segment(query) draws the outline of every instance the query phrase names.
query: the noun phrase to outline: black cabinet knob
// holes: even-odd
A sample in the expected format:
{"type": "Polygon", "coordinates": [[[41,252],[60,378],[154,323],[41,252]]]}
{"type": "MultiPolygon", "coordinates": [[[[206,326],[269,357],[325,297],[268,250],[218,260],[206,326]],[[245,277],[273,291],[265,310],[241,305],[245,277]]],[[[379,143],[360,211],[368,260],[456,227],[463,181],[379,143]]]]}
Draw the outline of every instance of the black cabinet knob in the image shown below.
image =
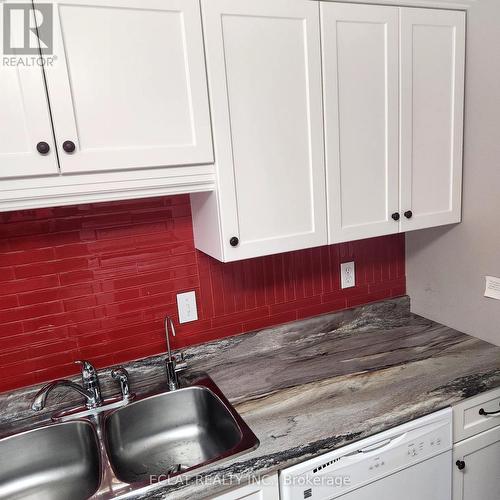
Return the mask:
{"type": "Polygon", "coordinates": [[[74,143],[74,142],[67,140],[69,141],[64,141],[62,146],[64,151],[67,153],[72,153],[75,151],[76,147],[74,143]]]}
{"type": "Polygon", "coordinates": [[[391,216],[394,221],[398,221],[400,218],[400,214],[397,212],[396,212],[391,215],[391,216]]]}
{"type": "Polygon", "coordinates": [[[462,460],[457,460],[456,463],[456,465],[459,470],[463,470],[465,467],[465,462],[462,460]]]}
{"type": "Polygon", "coordinates": [[[411,210],[407,210],[409,211],[404,212],[404,216],[408,219],[412,218],[413,214],[411,210]]]}
{"type": "Polygon", "coordinates": [[[234,247],[236,247],[239,243],[239,239],[236,237],[231,237],[230,241],[230,245],[234,247]]]}
{"type": "Polygon", "coordinates": [[[50,149],[50,147],[48,143],[43,141],[41,142],[39,142],[36,146],[37,151],[42,155],[45,155],[49,153],[50,149]]]}

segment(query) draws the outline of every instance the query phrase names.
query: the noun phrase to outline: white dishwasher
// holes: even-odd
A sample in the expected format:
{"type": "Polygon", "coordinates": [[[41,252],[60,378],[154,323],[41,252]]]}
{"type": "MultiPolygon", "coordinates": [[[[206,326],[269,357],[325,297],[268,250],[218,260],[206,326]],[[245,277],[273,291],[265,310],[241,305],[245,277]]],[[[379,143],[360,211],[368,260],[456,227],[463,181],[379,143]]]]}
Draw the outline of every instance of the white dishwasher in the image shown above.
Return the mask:
{"type": "Polygon", "coordinates": [[[285,500],[328,500],[332,499],[349,500],[451,500],[452,464],[452,409],[448,408],[348,445],[339,449],[283,470],[280,474],[280,499],[285,500]]]}

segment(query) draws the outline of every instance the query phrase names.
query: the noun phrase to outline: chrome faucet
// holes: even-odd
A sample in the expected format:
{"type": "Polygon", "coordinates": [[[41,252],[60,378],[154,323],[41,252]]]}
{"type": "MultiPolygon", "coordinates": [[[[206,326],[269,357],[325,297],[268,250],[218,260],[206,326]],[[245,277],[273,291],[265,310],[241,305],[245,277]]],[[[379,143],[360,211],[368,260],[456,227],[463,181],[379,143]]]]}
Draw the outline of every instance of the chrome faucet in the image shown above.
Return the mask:
{"type": "Polygon", "coordinates": [[[186,364],[181,353],[180,359],[172,355],[170,345],[170,331],[173,337],[176,336],[174,324],[171,318],[167,316],[165,319],[165,326],[167,349],[166,369],[167,375],[168,390],[173,391],[179,389],[179,382],[177,374],[180,371],[186,368],[186,364]]]}
{"type": "Polygon", "coordinates": [[[35,397],[32,407],[33,410],[38,411],[42,410],[45,406],[47,397],[52,390],[57,387],[67,387],[76,391],[85,398],[85,404],[88,409],[93,409],[102,405],[102,400],[98,376],[96,370],[92,364],[87,361],[75,361],[82,366],[82,384],[81,386],[69,380],[63,379],[51,382],[42,387],[35,397]]]}

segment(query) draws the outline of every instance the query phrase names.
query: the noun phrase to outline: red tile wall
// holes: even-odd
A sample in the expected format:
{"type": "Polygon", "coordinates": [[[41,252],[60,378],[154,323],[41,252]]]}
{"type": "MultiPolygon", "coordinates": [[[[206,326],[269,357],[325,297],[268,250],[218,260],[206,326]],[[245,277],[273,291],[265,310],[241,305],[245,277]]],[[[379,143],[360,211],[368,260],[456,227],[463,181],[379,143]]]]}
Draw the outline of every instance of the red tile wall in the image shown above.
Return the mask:
{"type": "Polygon", "coordinates": [[[21,211],[0,214],[0,392],[77,373],[73,360],[85,358],[102,367],[164,352],[163,319],[166,313],[176,317],[176,293],[196,290],[200,320],[179,327],[175,347],[190,345],[404,294],[405,288],[404,235],[396,235],[288,253],[227,264],[223,264],[194,249],[189,197],[184,195],[160,198],[21,211]],[[355,288],[341,291],[339,281],[339,263],[355,259],[357,284],[355,288]]]}

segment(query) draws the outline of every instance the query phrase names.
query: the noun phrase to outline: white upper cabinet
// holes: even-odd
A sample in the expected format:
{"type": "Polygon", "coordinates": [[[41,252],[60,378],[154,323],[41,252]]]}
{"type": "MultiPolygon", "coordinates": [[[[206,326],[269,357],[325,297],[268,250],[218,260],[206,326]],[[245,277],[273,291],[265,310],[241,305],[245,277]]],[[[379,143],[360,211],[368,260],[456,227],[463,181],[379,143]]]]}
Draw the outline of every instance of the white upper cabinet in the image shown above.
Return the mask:
{"type": "Polygon", "coordinates": [[[459,222],[461,218],[462,141],[463,135],[464,70],[465,46],[465,12],[403,8],[401,12],[401,210],[403,231],[459,222]]]}
{"type": "MultiPolygon", "coordinates": [[[[1,63],[0,68],[0,120],[1,124],[0,141],[0,178],[11,178],[29,176],[58,174],[58,167],[48,104],[41,67],[29,67],[18,65],[1,63]]],[[[12,49],[12,54],[3,54],[4,58],[17,58],[19,54],[16,48],[24,46],[24,33],[22,24],[3,19],[4,11],[4,3],[0,3],[0,26],[6,26],[8,21],[11,27],[10,38],[8,42],[12,49]]],[[[11,17],[17,14],[6,14],[11,17]]]]}
{"type": "Polygon", "coordinates": [[[224,261],[229,261],[321,245],[327,242],[320,47],[319,3],[307,0],[202,0],[207,63],[214,133],[218,193],[192,196],[196,244],[198,248],[224,261]]]}
{"type": "Polygon", "coordinates": [[[465,39],[465,13],[457,11],[321,2],[326,158],[328,189],[329,241],[333,243],[452,223],[460,222],[461,200],[465,39]]]}
{"type": "Polygon", "coordinates": [[[399,226],[390,216],[399,210],[398,175],[399,166],[398,149],[398,116],[399,112],[398,91],[398,7],[388,7],[321,2],[321,21],[323,41],[323,74],[329,226],[329,239],[331,243],[364,238],[398,232],[399,226]]]}
{"type": "MultiPolygon", "coordinates": [[[[53,52],[40,41],[42,56],[57,58],[43,67],[0,65],[0,107],[3,126],[0,136],[0,211],[191,192],[196,247],[224,262],[451,223],[460,222],[465,48],[465,12],[306,0],[200,0],[158,0],[34,0],[34,9],[50,6],[53,13],[53,52]]],[[[9,41],[22,47],[25,37],[22,23],[15,23],[9,41]]],[[[44,17],[32,16],[41,27],[44,17]]]]}
{"type": "Polygon", "coordinates": [[[195,0],[67,0],[54,3],[54,52],[57,57],[55,64],[45,69],[62,173],[71,173],[211,163],[213,157],[199,1],[195,0]]]}

